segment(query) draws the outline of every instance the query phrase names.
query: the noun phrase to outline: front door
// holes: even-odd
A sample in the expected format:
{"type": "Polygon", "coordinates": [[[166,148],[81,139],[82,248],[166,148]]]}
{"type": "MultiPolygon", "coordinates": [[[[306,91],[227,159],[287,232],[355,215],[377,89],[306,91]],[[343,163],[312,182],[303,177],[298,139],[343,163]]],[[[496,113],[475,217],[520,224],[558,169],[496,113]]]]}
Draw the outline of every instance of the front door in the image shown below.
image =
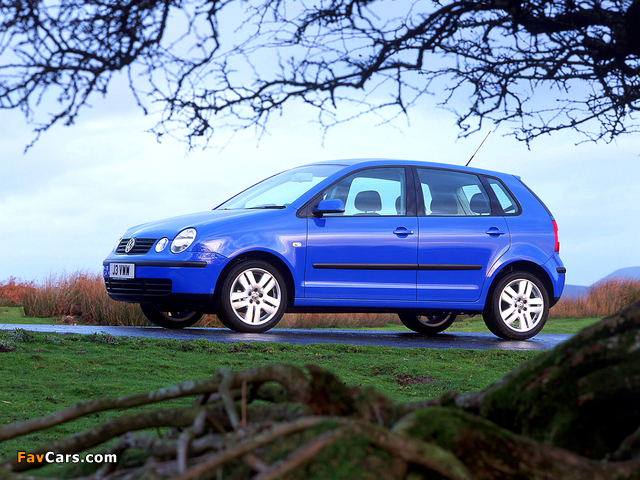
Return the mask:
{"type": "Polygon", "coordinates": [[[325,214],[322,218],[308,218],[307,257],[305,271],[305,297],[327,299],[394,300],[416,300],[416,276],[418,232],[417,216],[407,214],[407,184],[404,166],[366,169],[347,176],[330,187],[322,195],[322,199],[333,198],[342,200],[345,206],[344,213],[325,214]]]}

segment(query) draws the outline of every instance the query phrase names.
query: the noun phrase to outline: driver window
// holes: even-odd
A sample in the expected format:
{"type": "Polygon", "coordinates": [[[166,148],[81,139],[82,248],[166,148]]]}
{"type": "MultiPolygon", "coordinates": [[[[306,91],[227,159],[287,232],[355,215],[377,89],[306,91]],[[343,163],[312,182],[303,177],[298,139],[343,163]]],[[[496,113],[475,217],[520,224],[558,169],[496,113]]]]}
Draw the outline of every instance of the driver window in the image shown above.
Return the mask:
{"type": "Polygon", "coordinates": [[[385,168],[374,168],[360,171],[342,179],[327,189],[323,194],[323,199],[341,199],[345,206],[345,212],[341,214],[325,214],[325,216],[402,216],[406,214],[406,192],[405,171],[403,167],[393,168],[387,167],[385,168]]]}

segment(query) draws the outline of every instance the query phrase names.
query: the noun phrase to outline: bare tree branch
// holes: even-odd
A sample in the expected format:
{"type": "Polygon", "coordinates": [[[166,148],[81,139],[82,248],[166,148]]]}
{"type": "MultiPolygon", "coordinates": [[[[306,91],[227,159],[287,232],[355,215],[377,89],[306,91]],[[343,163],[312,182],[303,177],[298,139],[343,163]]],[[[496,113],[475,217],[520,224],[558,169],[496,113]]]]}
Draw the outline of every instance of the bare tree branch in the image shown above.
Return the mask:
{"type": "Polygon", "coordinates": [[[0,108],[20,109],[35,126],[37,136],[59,122],[70,125],[94,95],[105,95],[115,72],[126,71],[131,89],[141,107],[155,102],[164,112],[154,130],[157,135],[183,135],[191,145],[208,142],[217,127],[266,128],[270,117],[297,100],[315,108],[321,125],[326,128],[353,117],[353,107],[345,115],[340,107],[348,104],[356,108],[356,115],[378,112],[388,119],[409,112],[425,95],[435,94],[446,108],[456,111],[462,136],[479,130],[484,122],[512,124],[514,136],[528,143],[539,136],[567,129],[579,131],[588,139],[609,141],[622,134],[637,131],[634,115],[640,104],[640,0],[485,0],[421,1],[359,0],[322,0],[309,4],[285,0],[183,0],[25,1],[0,0],[0,108]],[[49,119],[36,123],[36,112],[50,111],[49,119]]]}

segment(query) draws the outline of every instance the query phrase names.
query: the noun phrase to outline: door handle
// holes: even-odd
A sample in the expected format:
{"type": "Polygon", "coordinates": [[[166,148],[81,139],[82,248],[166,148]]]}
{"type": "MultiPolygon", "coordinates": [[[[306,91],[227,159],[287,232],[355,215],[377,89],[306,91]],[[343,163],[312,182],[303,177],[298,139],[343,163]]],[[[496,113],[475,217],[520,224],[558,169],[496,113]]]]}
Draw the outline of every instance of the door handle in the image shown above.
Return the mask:
{"type": "Polygon", "coordinates": [[[491,236],[498,236],[506,234],[506,232],[500,230],[499,228],[495,227],[490,227],[485,233],[491,236]]]}
{"type": "Polygon", "coordinates": [[[396,235],[401,236],[405,236],[414,234],[415,233],[411,230],[409,230],[405,227],[398,227],[392,232],[396,235]]]}

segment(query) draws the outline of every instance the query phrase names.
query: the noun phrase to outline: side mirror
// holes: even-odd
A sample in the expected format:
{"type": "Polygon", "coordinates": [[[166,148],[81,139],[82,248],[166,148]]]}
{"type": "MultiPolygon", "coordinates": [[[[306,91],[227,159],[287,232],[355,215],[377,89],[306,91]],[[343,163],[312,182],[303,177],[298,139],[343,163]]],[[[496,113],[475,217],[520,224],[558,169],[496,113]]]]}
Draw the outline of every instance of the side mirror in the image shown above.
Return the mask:
{"type": "Polygon", "coordinates": [[[313,211],[314,216],[322,217],[323,214],[336,213],[344,213],[345,209],[345,206],[343,201],[339,199],[325,199],[320,201],[317,207],[313,211]]]}

